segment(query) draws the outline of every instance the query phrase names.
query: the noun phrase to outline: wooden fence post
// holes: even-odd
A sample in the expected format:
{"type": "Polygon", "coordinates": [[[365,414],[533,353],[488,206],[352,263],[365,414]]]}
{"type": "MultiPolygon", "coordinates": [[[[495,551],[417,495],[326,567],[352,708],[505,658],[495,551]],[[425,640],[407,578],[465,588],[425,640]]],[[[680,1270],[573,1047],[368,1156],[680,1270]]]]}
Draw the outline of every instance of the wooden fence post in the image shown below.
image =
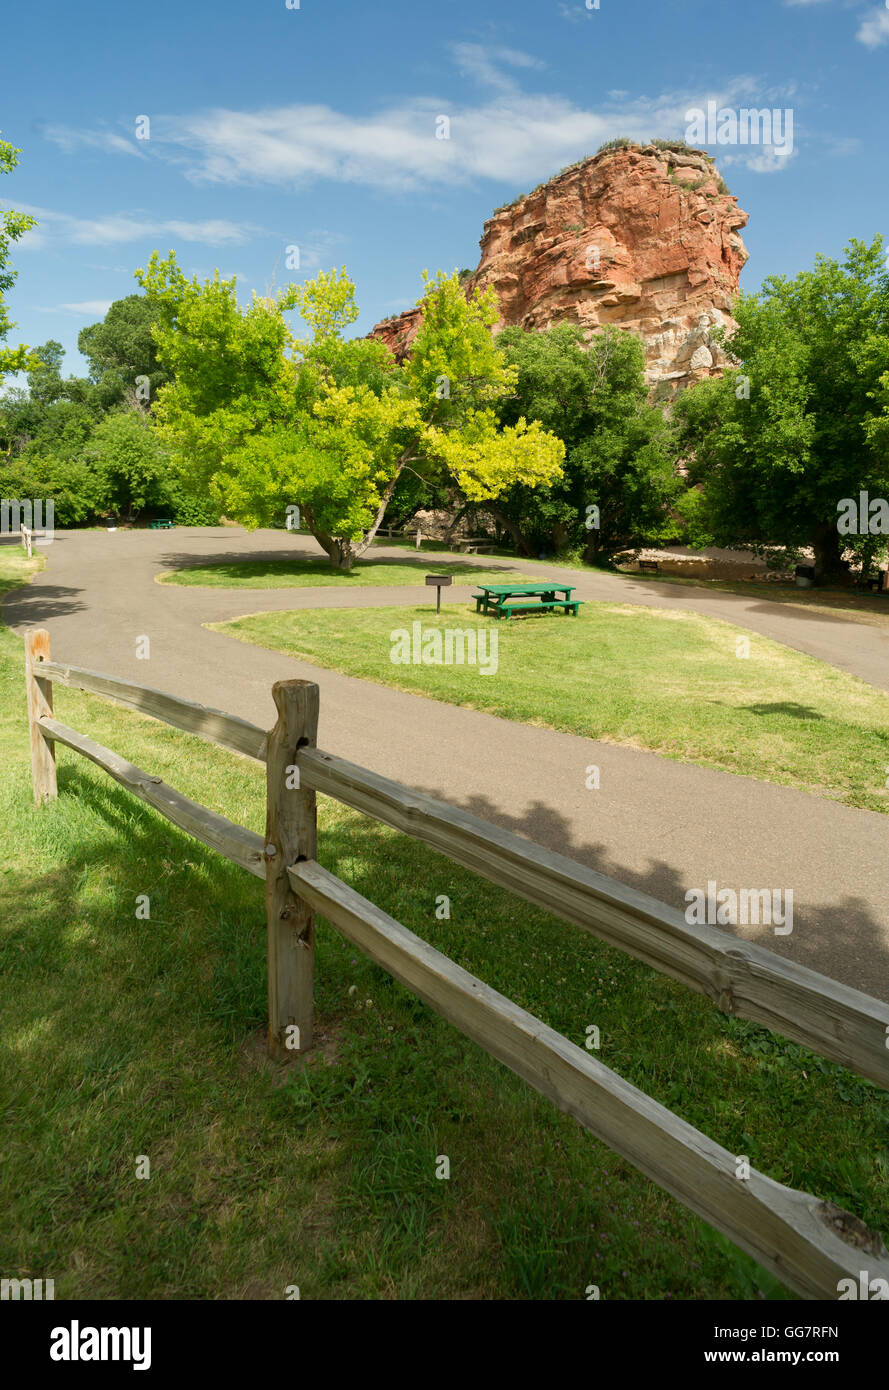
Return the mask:
{"type": "Polygon", "coordinates": [[[53,716],[52,682],[37,675],[41,659],[50,660],[50,639],[48,630],[31,628],[25,632],[27,705],[30,740],[34,800],[38,806],[57,796],[57,786],[54,741],[46,739],[37,722],[41,716],[53,716]]]}
{"type": "Polygon", "coordinates": [[[298,746],[316,747],[319,700],[319,685],[301,679],[275,682],[272,692],[279,717],[267,740],[266,899],[268,956],[268,1049],[271,1057],[309,1050],[312,1044],[313,1012],[314,912],[292,891],[286,869],[299,860],[315,859],[317,835],[315,791],[300,787],[296,758],[298,746]]]}

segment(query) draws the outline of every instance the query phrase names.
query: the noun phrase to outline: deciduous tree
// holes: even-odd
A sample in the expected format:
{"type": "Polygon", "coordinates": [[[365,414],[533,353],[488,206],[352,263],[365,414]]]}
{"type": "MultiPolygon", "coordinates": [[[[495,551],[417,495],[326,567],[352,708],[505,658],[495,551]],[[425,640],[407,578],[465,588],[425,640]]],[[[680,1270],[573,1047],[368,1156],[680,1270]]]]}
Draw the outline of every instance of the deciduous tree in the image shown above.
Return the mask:
{"type": "Polygon", "coordinates": [[[173,379],[160,390],[154,413],[180,470],[196,486],[209,489],[229,516],[250,526],[283,524],[288,506],[294,505],[337,568],[348,569],[372,542],[402,470],[411,466],[431,480],[449,479],[471,500],[495,497],[517,479],[531,487],[559,476],[564,452],[560,440],[524,417],[504,428],[497,421],[497,405],[513,388],[514,376],[490,336],[497,315],[492,294],[464,298],[457,276],[424,277],[423,323],[408,361],[399,367],[382,344],[372,339],[347,340],[343,334],[357,316],[353,285],[344,271],[323,273],[306,283],[239,307],[235,281],[186,279],[172,255],[162,262],[156,254],[137,277],[161,312],[155,331],[160,360],[173,379]],[[294,337],[283,316],[296,309],[310,331],[305,340],[294,337]]]}

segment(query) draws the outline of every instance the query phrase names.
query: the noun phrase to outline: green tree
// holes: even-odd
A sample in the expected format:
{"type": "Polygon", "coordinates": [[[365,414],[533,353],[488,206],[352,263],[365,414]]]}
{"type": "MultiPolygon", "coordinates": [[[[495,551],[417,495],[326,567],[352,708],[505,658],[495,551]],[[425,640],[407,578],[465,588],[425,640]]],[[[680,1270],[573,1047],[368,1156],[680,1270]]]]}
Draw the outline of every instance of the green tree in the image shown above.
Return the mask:
{"type": "Polygon", "coordinates": [[[168,378],[158,359],[157,349],[152,330],[157,311],[146,295],[133,294],[112,302],[103,321],[83,328],[78,335],[78,348],[89,363],[91,381],[95,386],[102,409],[106,410],[120,401],[150,400],[168,378]]]}
{"type": "Polygon", "coordinates": [[[496,338],[517,374],[516,393],[500,406],[501,419],[508,423],[522,416],[535,419],[564,440],[566,459],[563,478],[532,492],[519,483],[488,509],[510,530],[520,554],[536,554],[542,547],[553,550],[580,549],[587,563],[605,560],[618,549],[663,539],[677,530],[670,510],[684,489],[675,465],[671,429],[661,410],[648,404],[644,347],[636,336],[609,326],[586,344],[579,326],[563,322],[541,333],[509,327],[496,338]]]}
{"type": "Polygon", "coordinates": [[[758,294],[740,296],[733,311],[739,326],[726,345],[740,365],[718,381],[702,382],[682,394],[676,406],[680,450],[687,463],[690,481],[701,486],[700,496],[689,503],[696,543],[748,547],[761,552],[785,546],[793,557],[803,546],[813,548],[817,580],[839,577],[847,567],[842,554],[847,548],[866,560],[877,549],[871,537],[841,537],[837,525],[841,501],[867,491],[885,498],[889,487],[889,435],[881,429],[881,379],[889,370],[889,280],[880,236],[869,245],[853,239],[842,262],[818,255],[814,268],[793,278],[769,277],[758,294]]]}
{"type": "MultiPolygon", "coordinates": [[[[20,239],[25,232],[36,225],[36,220],[29,215],[10,209],[0,210],[0,383],[5,374],[25,369],[29,364],[29,349],[23,345],[14,349],[2,346],[15,324],[10,320],[5,300],[5,294],[14,284],[18,274],[9,267],[9,252],[11,243],[20,239]]],[[[8,142],[0,139],[0,172],[9,173],[16,167],[21,151],[8,142]]]]}
{"type": "Polygon", "coordinates": [[[60,369],[64,353],[60,343],[51,341],[31,350],[27,363],[27,389],[12,389],[0,399],[0,455],[9,460],[31,454],[43,457],[53,455],[63,457],[80,451],[101,415],[95,393],[87,381],[72,377],[62,378],[60,369]]]}
{"type": "Polygon", "coordinates": [[[61,344],[55,340],[49,340],[46,344],[34,349],[27,376],[29,399],[40,406],[50,406],[65,395],[65,387],[61,375],[61,367],[64,356],[64,349],[61,344]]]}
{"type": "Polygon", "coordinates": [[[145,510],[164,506],[168,497],[168,467],[167,454],[154,428],[140,412],[122,411],[109,415],[97,425],[85,452],[94,474],[96,488],[94,506],[129,521],[145,510]]]}
{"type": "Polygon", "coordinates": [[[335,567],[346,569],[370,546],[400,476],[410,466],[436,482],[446,478],[473,501],[496,496],[518,479],[530,487],[559,475],[564,450],[558,439],[522,418],[507,428],[499,427],[495,407],[512,389],[513,375],[490,337],[496,311],[492,293],[465,299],[456,276],[424,276],[423,323],[408,361],[399,367],[382,344],[372,339],[346,340],[343,332],[357,317],[353,285],[344,271],[323,273],[301,286],[290,286],[274,298],[255,297],[246,309],[239,307],[234,280],[187,281],[172,255],[163,262],[156,255],[136,276],[160,311],[155,333],[160,360],[173,379],[159,391],[155,412],[162,435],[170,443],[176,468],[195,490],[207,489],[229,516],[251,526],[283,524],[287,506],[296,506],[335,567]],[[283,315],[296,309],[311,332],[304,340],[293,336],[283,315]]]}

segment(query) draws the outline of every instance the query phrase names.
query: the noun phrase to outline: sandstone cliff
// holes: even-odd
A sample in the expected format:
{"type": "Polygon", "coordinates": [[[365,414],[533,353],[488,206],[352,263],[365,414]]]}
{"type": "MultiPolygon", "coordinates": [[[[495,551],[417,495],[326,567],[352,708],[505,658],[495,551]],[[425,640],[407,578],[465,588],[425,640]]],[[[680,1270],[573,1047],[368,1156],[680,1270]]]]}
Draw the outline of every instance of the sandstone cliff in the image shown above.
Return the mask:
{"type": "MultiPolygon", "coordinates": [[[[511,324],[537,330],[564,319],[580,324],[588,336],[608,323],[639,333],[646,346],[648,378],[654,399],[669,399],[677,390],[704,376],[718,374],[726,359],[709,335],[714,326],[734,327],[729,310],[747,254],[738,232],[748,218],[726,191],[710,157],[699,151],[632,145],[602,152],[573,166],[496,213],[484,225],[479,266],[466,283],[467,289],[495,287],[500,307],[500,328],[511,324]]],[[[408,350],[421,322],[419,310],[413,309],[377,325],[373,331],[400,358],[408,350]]]]}

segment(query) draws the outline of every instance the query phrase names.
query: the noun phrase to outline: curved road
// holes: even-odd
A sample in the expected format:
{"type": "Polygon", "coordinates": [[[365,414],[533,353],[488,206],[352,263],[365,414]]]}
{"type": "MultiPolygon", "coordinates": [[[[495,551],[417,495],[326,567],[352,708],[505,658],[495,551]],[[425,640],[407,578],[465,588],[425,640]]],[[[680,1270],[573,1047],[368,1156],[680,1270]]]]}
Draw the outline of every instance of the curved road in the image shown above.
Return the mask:
{"type": "MultiPolygon", "coordinates": [[[[8,594],[2,614],[11,627],[48,626],[54,658],[138,681],[240,715],[265,728],[273,724],[272,681],[292,677],[310,678],[321,686],[320,746],[544,843],[683,910],[685,890],[715,879],[720,887],[777,888],[794,891],[794,931],[777,938],[768,927],[740,927],[737,934],[889,1001],[889,819],[787,788],[667,760],[656,755],[511,722],[357,680],[210,632],[201,624],[268,609],[429,603],[430,590],[419,588],[227,590],[158,585],[156,573],[189,562],[321,553],[306,537],[284,542],[280,532],[247,533],[229,527],[184,531],[60,532],[46,552],[47,568],[26,587],[8,594]],[[151,636],[151,662],[136,659],[136,637],[151,636]],[[586,790],[586,768],[592,762],[600,767],[600,790],[586,790]]],[[[832,663],[889,691],[889,633],[878,628],[746,596],[555,568],[546,571],[577,586],[578,597],[693,610],[743,626],[832,663]]],[[[466,601],[472,589],[454,585],[448,601],[466,601]]],[[[402,549],[377,549],[373,555],[412,558],[402,549]]],[[[489,568],[520,569],[522,564],[497,558],[489,568]]],[[[421,574],[434,567],[434,557],[417,557],[421,574]]]]}

